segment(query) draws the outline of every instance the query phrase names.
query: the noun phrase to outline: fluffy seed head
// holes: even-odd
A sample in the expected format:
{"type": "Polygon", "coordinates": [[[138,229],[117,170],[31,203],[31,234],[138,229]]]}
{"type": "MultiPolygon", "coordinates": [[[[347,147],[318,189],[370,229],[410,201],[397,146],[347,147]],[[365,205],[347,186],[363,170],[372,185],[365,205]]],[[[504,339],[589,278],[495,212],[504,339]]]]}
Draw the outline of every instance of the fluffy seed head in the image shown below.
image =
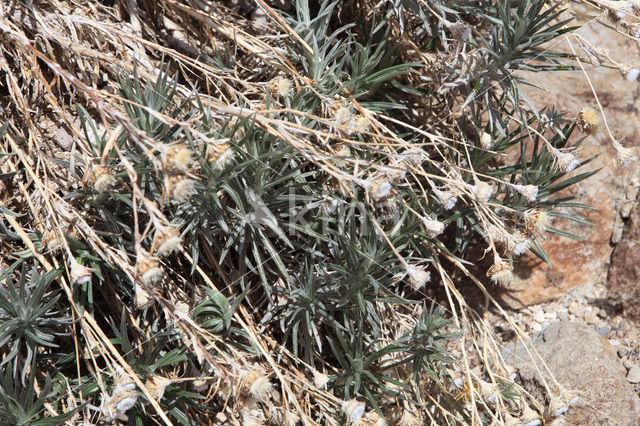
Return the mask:
{"type": "Polygon", "coordinates": [[[192,152],[185,144],[180,144],[167,147],[164,153],[164,158],[165,166],[169,169],[178,171],[185,172],[191,168],[192,158],[192,152]]]}
{"type": "Polygon", "coordinates": [[[163,276],[163,272],[157,260],[152,257],[143,250],[139,250],[138,252],[136,265],[137,273],[143,283],[148,286],[153,286],[159,282],[160,282],[163,276]]]}
{"type": "Polygon", "coordinates": [[[78,285],[82,285],[86,283],[90,282],[93,270],[84,266],[80,264],[74,259],[72,259],[71,264],[72,264],[70,272],[70,276],[72,284],[78,285]]]}
{"type": "Polygon", "coordinates": [[[149,390],[151,395],[155,400],[160,401],[164,394],[166,387],[171,384],[171,380],[161,376],[152,376],[147,380],[146,385],[149,390]]]}
{"type": "Polygon", "coordinates": [[[508,286],[512,282],[513,278],[513,267],[507,262],[503,260],[496,256],[495,264],[488,270],[487,275],[494,283],[504,287],[508,286]]]}
{"type": "Polygon", "coordinates": [[[580,129],[585,133],[591,135],[597,134],[600,128],[601,124],[600,116],[595,109],[590,107],[587,107],[580,111],[578,117],[578,121],[577,123],[580,129]]]}
{"type": "Polygon", "coordinates": [[[167,189],[168,194],[172,202],[179,204],[185,202],[195,191],[195,181],[182,175],[171,175],[173,176],[168,176],[166,181],[167,189]]]}
{"type": "Polygon", "coordinates": [[[538,187],[534,185],[514,185],[513,188],[520,193],[525,196],[528,200],[532,202],[535,201],[538,195],[538,187]]]}
{"type": "Polygon", "coordinates": [[[330,379],[329,376],[323,373],[314,370],[313,373],[313,378],[314,386],[318,388],[319,389],[324,389],[328,383],[330,379]]]}
{"type": "Polygon", "coordinates": [[[639,70],[635,68],[632,68],[627,71],[626,71],[624,76],[627,81],[633,81],[637,80],[640,75],[640,70],[639,70]]]}
{"type": "Polygon", "coordinates": [[[524,212],[523,216],[525,223],[526,228],[531,231],[536,231],[540,233],[544,230],[548,220],[548,216],[546,212],[542,210],[538,209],[531,209],[524,212]]]}
{"type": "Polygon", "coordinates": [[[443,232],[445,228],[445,224],[444,223],[426,216],[422,221],[424,226],[427,233],[431,238],[435,238],[443,232]]]}
{"type": "Polygon", "coordinates": [[[218,167],[223,168],[230,163],[233,157],[233,150],[228,142],[223,142],[221,143],[211,143],[207,144],[205,153],[205,157],[208,162],[215,162],[218,167]]]}
{"type": "Polygon", "coordinates": [[[349,133],[354,132],[358,133],[362,133],[368,131],[370,126],[370,122],[364,115],[358,115],[349,120],[348,127],[350,128],[349,133]]]}
{"type": "Polygon", "coordinates": [[[480,143],[482,147],[482,148],[487,150],[492,148],[494,144],[494,140],[493,139],[489,133],[483,131],[480,136],[480,143]]]}
{"type": "Polygon", "coordinates": [[[443,206],[445,210],[450,210],[454,207],[458,200],[455,192],[447,190],[443,191],[434,188],[434,192],[440,201],[443,206]]]}
{"type": "Polygon", "coordinates": [[[277,77],[271,81],[270,85],[270,89],[273,94],[281,98],[285,98],[289,97],[291,91],[292,85],[292,81],[284,77],[277,77]]]}
{"type": "MultiPolygon", "coordinates": [[[[145,289],[136,282],[134,285],[134,304],[136,309],[140,310],[145,309],[149,307],[153,304],[153,300],[145,289]]],[[[160,269],[160,279],[162,276],[162,272],[160,269]]]]}
{"type": "Polygon", "coordinates": [[[152,246],[152,247],[159,256],[164,256],[180,250],[182,241],[178,231],[171,227],[163,227],[156,229],[152,246]]]}
{"type": "Polygon", "coordinates": [[[109,191],[115,182],[114,172],[111,168],[104,166],[97,166],[93,169],[91,179],[93,183],[93,188],[96,192],[103,193],[109,191]]]}
{"type": "Polygon", "coordinates": [[[494,191],[494,187],[486,182],[481,181],[477,181],[475,185],[471,186],[470,189],[473,194],[476,201],[480,203],[484,203],[488,202],[492,195],[494,191]]]}
{"type": "Polygon", "coordinates": [[[520,231],[516,231],[512,234],[508,234],[506,241],[506,245],[508,250],[513,254],[518,256],[521,255],[527,251],[529,247],[529,241],[520,231]]]}
{"type": "Polygon", "coordinates": [[[397,426],[419,426],[423,425],[421,417],[417,416],[411,411],[405,408],[399,421],[397,426]]]}
{"type": "Polygon", "coordinates": [[[562,152],[556,149],[554,149],[551,151],[554,156],[556,160],[556,167],[560,170],[567,173],[571,172],[575,169],[580,165],[580,161],[572,154],[567,152],[562,152]]]}
{"type": "Polygon", "coordinates": [[[629,166],[633,162],[637,161],[638,159],[635,147],[626,148],[618,144],[616,147],[617,152],[616,155],[616,162],[620,167],[625,168],[629,166]]]}
{"type": "Polygon", "coordinates": [[[391,184],[387,181],[385,177],[379,177],[368,181],[367,189],[372,198],[376,201],[379,201],[389,196],[391,192],[391,184]]]}
{"type": "Polygon", "coordinates": [[[405,269],[407,274],[409,278],[409,282],[412,288],[416,291],[420,290],[423,287],[430,281],[430,272],[418,267],[407,265],[405,269]]]}
{"type": "Polygon", "coordinates": [[[348,401],[344,401],[342,404],[342,409],[350,423],[357,423],[362,417],[365,411],[365,404],[356,400],[357,399],[353,399],[348,401]]]}
{"type": "Polygon", "coordinates": [[[259,369],[254,369],[245,374],[242,379],[242,386],[251,396],[258,400],[263,401],[267,398],[272,391],[272,385],[266,375],[259,369]]]}

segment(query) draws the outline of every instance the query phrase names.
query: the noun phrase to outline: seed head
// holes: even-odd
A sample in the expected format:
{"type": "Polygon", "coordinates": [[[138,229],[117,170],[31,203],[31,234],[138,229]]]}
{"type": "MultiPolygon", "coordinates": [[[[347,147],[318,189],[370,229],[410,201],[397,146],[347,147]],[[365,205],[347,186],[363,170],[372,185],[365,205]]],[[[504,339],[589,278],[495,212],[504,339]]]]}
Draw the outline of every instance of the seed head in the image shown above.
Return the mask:
{"type": "Polygon", "coordinates": [[[599,130],[601,125],[601,121],[600,116],[595,109],[590,107],[587,107],[580,111],[578,117],[578,121],[577,123],[580,129],[585,133],[591,135],[597,134],[599,130]]]}
{"type": "Polygon", "coordinates": [[[620,167],[625,168],[629,166],[633,162],[637,161],[638,158],[635,147],[626,148],[618,144],[616,146],[617,153],[616,154],[616,162],[620,167]]]}
{"type": "Polygon", "coordinates": [[[427,233],[431,238],[435,238],[443,232],[445,228],[445,224],[444,223],[426,216],[422,221],[427,233]]]}
{"type": "Polygon", "coordinates": [[[562,152],[554,148],[550,151],[556,160],[556,167],[560,170],[564,172],[568,173],[572,171],[580,165],[580,161],[572,154],[567,152],[562,152]]]}
{"type": "Polygon", "coordinates": [[[375,201],[379,201],[389,196],[391,192],[391,185],[385,177],[381,176],[367,181],[367,190],[371,196],[375,201]]]}
{"type": "Polygon", "coordinates": [[[374,409],[366,414],[363,420],[360,424],[364,424],[368,426],[386,426],[386,422],[384,418],[382,418],[374,409]]]}
{"type": "Polygon", "coordinates": [[[494,187],[486,182],[481,181],[477,181],[475,185],[471,186],[470,189],[473,194],[476,201],[480,203],[487,203],[491,197],[494,191],[494,187]]]}
{"type": "Polygon", "coordinates": [[[445,210],[450,210],[454,207],[458,200],[455,192],[450,190],[442,191],[434,188],[434,192],[440,201],[443,206],[445,210]]]}
{"type": "Polygon", "coordinates": [[[513,254],[518,256],[521,255],[527,251],[529,247],[529,241],[523,233],[516,231],[512,234],[508,234],[506,241],[506,245],[508,250],[513,254]]]}
{"type": "Polygon", "coordinates": [[[531,209],[523,212],[523,217],[525,222],[525,226],[528,230],[532,231],[536,231],[540,233],[544,231],[546,225],[548,220],[548,216],[546,212],[542,210],[538,209],[531,209]]]}
{"type": "Polygon", "coordinates": [[[528,200],[532,202],[535,201],[538,195],[538,187],[534,185],[513,185],[513,188],[520,193],[525,196],[528,200]]]}
{"type": "Polygon", "coordinates": [[[104,166],[96,166],[92,172],[91,180],[93,184],[93,189],[99,193],[103,193],[109,191],[115,182],[114,172],[111,168],[104,166]]]}
{"type": "Polygon", "coordinates": [[[171,380],[161,376],[157,375],[151,377],[147,380],[146,385],[149,390],[151,395],[155,400],[160,401],[164,394],[166,387],[171,384],[171,380]]]}
{"type": "Polygon", "coordinates": [[[640,75],[640,70],[639,70],[635,68],[631,68],[625,72],[624,76],[627,81],[633,81],[637,80],[640,75]]]}
{"type": "Polygon", "coordinates": [[[347,418],[350,423],[354,424],[358,422],[362,417],[365,411],[365,404],[356,400],[357,399],[353,399],[348,401],[344,401],[342,404],[342,409],[347,418]]]}
{"type": "Polygon", "coordinates": [[[180,250],[182,240],[178,231],[171,227],[162,227],[156,229],[156,230],[152,244],[152,249],[154,249],[157,255],[164,256],[180,250]]]}
{"type": "Polygon", "coordinates": [[[328,383],[330,379],[329,376],[323,373],[314,370],[313,373],[313,378],[314,386],[319,389],[324,389],[328,383]]]}
{"type": "Polygon", "coordinates": [[[72,267],[71,265],[70,276],[72,284],[78,285],[82,285],[86,283],[90,282],[92,275],[93,270],[84,266],[80,264],[73,258],[71,261],[72,267]]]}
{"type": "Polygon", "coordinates": [[[250,395],[258,400],[263,401],[267,398],[272,391],[272,385],[267,376],[263,373],[261,369],[254,369],[245,374],[242,379],[242,386],[250,395]]]}
{"type": "Polygon", "coordinates": [[[292,85],[292,81],[284,77],[279,76],[272,80],[270,84],[270,89],[272,93],[278,97],[282,98],[286,98],[290,96],[292,85]]]}
{"type": "MultiPolygon", "coordinates": [[[[134,304],[137,310],[141,310],[145,309],[149,307],[153,304],[153,300],[145,289],[136,282],[134,285],[134,304]]],[[[160,270],[160,280],[162,277],[162,270],[160,270]]]]}
{"type": "Polygon", "coordinates": [[[234,152],[231,148],[229,142],[224,142],[220,143],[213,143],[207,144],[206,152],[205,153],[205,157],[208,162],[215,162],[218,167],[222,168],[226,167],[230,163],[234,156],[234,152]]]}
{"type": "Polygon", "coordinates": [[[418,267],[406,265],[405,269],[407,274],[409,278],[409,282],[414,291],[418,291],[427,284],[430,280],[430,272],[418,267]]]}
{"type": "Polygon", "coordinates": [[[489,133],[483,131],[480,136],[480,143],[483,149],[488,150],[492,148],[494,144],[494,140],[493,139],[489,133]]]}
{"type": "Polygon", "coordinates": [[[160,282],[163,276],[163,272],[157,260],[149,255],[146,251],[140,249],[138,252],[136,265],[137,273],[143,283],[148,286],[153,286],[159,282],[160,282]]]}
{"type": "Polygon", "coordinates": [[[172,175],[167,177],[166,182],[168,195],[172,201],[177,204],[185,202],[195,191],[195,181],[183,175],[172,175]]]}
{"type": "Polygon", "coordinates": [[[348,133],[350,134],[353,132],[359,133],[363,133],[368,131],[370,127],[370,122],[365,116],[361,115],[357,115],[350,119],[348,125],[349,129],[348,133]]]}
{"type": "Polygon", "coordinates": [[[508,286],[512,282],[513,278],[513,268],[508,262],[504,261],[497,256],[493,266],[488,270],[487,275],[494,283],[504,287],[508,286]]]}
{"type": "Polygon", "coordinates": [[[165,165],[168,169],[181,172],[185,172],[191,168],[192,158],[192,152],[185,144],[178,144],[166,148],[164,154],[164,161],[165,165]]]}
{"type": "Polygon", "coordinates": [[[421,417],[417,416],[411,411],[406,408],[402,411],[402,415],[398,423],[398,426],[419,426],[423,425],[421,417]]]}

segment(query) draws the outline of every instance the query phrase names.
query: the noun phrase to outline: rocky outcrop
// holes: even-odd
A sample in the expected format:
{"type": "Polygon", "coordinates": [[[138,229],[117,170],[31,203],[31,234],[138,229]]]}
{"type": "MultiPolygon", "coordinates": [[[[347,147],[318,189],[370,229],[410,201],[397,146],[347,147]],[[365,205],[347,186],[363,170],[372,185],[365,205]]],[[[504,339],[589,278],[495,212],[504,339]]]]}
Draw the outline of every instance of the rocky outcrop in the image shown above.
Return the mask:
{"type": "Polygon", "coordinates": [[[577,395],[579,399],[564,416],[565,425],[616,425],[635,426],[640,425],[640,400],[625,377],[626,371],[612,346],[590,327],[584,324],[561,321],[548,326],[532,340],[531,344],[539,354],[546,366],[538,359],[534,362],[528,354],[522,342],[508,344],[503,351],[504,359],[509,363],[513,362],[523,385],[537,400],[553,404],[556,396],[565,395],[565,402],[577,395]],[[550,396],[547,387],[552,391],[550,396]]]}
{"type": "Polygon", "coordinates": [[[622,309],[622,314],[627,318],[635,322],[640,322],[640,277],[640,206],[636,206],[630,217],[627,230],[622,237],[621,241],[616,247],[612,257],[607,284],[608,296],[612,302],[622,309]]]}

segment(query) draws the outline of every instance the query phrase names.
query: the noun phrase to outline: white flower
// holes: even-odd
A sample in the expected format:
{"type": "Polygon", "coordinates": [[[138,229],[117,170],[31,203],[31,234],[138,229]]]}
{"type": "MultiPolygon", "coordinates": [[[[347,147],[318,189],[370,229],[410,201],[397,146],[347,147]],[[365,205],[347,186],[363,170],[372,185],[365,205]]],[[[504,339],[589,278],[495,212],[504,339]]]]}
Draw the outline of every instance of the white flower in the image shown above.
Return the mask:
{"type": "Polygon", "coordinates": [[[422,220],[424,226],[425,226],[427,233],[431,238],[435,238],[443,232],[445,228],[445,224],[444,223],[429,217],[424,217],[422,220]]]}
{"type": "Polygon", "coordinates": [[[252,396],[259,400],[265,400],[272,390],[272,385],[267,377],[263,376],[258,376],[255,380],[250,387],[250,392],[252,396]]]}

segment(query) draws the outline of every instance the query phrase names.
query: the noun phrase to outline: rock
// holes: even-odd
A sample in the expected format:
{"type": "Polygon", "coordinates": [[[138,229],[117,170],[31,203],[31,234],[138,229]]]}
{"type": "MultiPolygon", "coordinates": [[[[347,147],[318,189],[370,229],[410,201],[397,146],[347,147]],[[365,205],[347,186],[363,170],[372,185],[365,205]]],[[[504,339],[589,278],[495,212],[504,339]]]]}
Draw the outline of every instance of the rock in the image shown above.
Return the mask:
{"type": "Polygon", "coordinates": [[[628,370],[629,370],[635,365],[634,361],[633,361],[629,359],[625,359],[627,360],[623,360],[623,366],[628,370]]]}
{"type": "Polygon", "coordinates": [[[584,318],[585,322],[586,322],[589,324],[596,324],[598,320],[598,318],[595,312],[593,311],[589,311],[585,313],[584,318]]]}
{"type": "Polygon", "coordinates": [[[531,331],[536,332],[540,332],[543,328],[541,324],[537,322],[532,322],[529,326],[531,331]]]}
{"type": "Polygon", "coordinates": [[[558,315],[558,319],[561,321],[568,321],[569,319],[569,312],[567,311],[561,311],[556,315],[558,315]]]}
{"type": "Polygon", "coordinates": [[[629,352],[628,348],[619,348],[617,352],[618,356],[621,358],[625,357],[629,352]]]}
{"type": "Polygon", "coordinates": [[[631,383],[640,383],[640,366],[636,365],[629,369],[627,376],[627,380],[631,383]]]}
{"type": "MultiPolygon", "coordinates": [[[[564,390],[577,391],[581,397],[576,405],[570,408],[565,417],[566,425],[620,425],[637,426],[640,415],[640,400],[625,377],[626,371],[610,344],[602,338],[590,327],[584,324],[561,321],[548,326],[530,342],[538,352],[562,387],[551,389],[554,395],[562,394],[564,390]]],[[[510,344],[503,349],[504,359],[513,363],[520,376],[522,385],[538,400],[550,399],[543,382],[554,383],[546,372],[543,380],[540,372],[546,371],[540,361],[532,362],[521,340],[516,345],[510,344]]]]}
{"type": "Polygon", "coordinates": [[[611,261],[609,272],[609,278],[607,283],[608,297],[621,308],[624,316],[628,319],[636,322],[640,322],[640,304],[637,303],[640,297],[640,286],[637,285],[640,281],[640,204],[634,210],[629,220],[628,229],[615,249],[611,261]]]}
{"type": "Polygon", "coordinates": [[[578,302],[574,301],[569,305],[568,310],[568,312],[573,315],[578,316],[578,317],[583,315],[584,311],[584,306],[580,305],[578,302]]]}
{"type": "Polygon", "coordinates": [[[597,334],[604,337],[605,336],[606,336],[609,331],[609,328],[607,327],[601,327],[596,330],[597,334]]]}
{"type": "Polygon", "coordinates": [[[543,323],[545,320],[545,315],[543,311],[541,310],[539,310],[535,312],[532,318],[533,320],[539,323],[543,323]]]}

